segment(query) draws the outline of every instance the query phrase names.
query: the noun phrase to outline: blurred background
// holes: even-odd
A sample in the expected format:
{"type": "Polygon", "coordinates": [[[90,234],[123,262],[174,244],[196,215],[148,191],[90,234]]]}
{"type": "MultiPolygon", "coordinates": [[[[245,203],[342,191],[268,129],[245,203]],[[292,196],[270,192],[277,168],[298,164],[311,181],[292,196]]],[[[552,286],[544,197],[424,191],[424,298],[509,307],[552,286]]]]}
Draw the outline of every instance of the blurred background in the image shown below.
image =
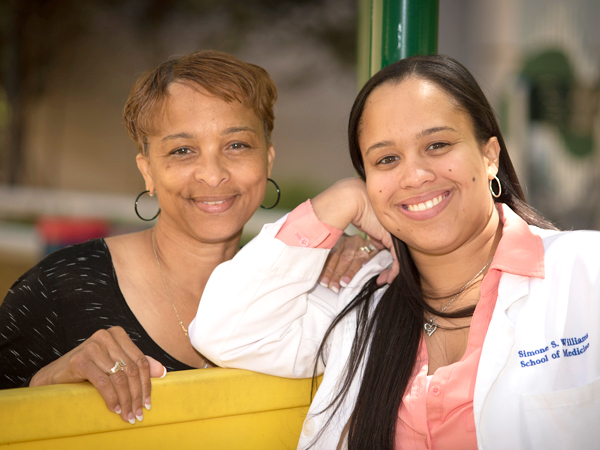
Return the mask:
{"type": "MultiPolygon", "coordinates": [[[[0,0],[0,301],[14,280],[50,250],[94,237],[136,230],[146,226],[134,215],[133,202],[144,187],[135,163],[136,148],[124,129],[121,113],[130,88],[139,75],[165,60],[200,49],[219,49],[266,68],[279,88],[274,135],[276,158],[273,176],[282,189],[281,209],[258,214],[246,228],[246,239],[257,233],[262,223],[272,220],[342,177],[353,175],[345,138],[348,113],[358,88],[356,58],[358,0],[0,0]]],[[[439,52],[458,58],[476,76],[499,115],[506,141],[530,202],[562,228],[600,229],[600,72],[600,0],[439,0],[439,52]]]]}

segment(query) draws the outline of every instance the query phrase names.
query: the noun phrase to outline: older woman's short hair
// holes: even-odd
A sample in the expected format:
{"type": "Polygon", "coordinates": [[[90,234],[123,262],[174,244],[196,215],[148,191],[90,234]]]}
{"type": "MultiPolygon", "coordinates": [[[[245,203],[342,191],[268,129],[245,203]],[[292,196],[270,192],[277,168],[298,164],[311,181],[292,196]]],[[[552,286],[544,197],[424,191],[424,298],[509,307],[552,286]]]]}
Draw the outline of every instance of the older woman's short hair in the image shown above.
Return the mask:
{"type": "Polygon", "coordinates": [[[276,86],[268,73],[259,66],[245,62],[235,56],[219,51],[198,51],[182,57],[168,61],[140,76],[133,86],[125,106],[123,115],[125,124],[129,134],[136,143],[140,152],[147,154],[148,148],[147,137],[157,132],[155,128],[156,116],[161,112],[168,97],[168,87],[176,82],[196,87],[228,102],[237,101],[252,109],[263,123],[266,141],[270,144],[274,121],[273,107],[277,97],[276,86]]]}

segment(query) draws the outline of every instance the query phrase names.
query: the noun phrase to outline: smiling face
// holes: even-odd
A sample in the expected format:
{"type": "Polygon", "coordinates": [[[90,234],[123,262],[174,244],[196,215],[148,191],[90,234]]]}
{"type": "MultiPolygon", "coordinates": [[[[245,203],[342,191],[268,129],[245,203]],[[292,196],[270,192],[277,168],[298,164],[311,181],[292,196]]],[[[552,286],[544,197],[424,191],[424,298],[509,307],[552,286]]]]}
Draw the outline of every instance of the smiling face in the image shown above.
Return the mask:
{"type": "Polygon", "coordinates": [[[362,115],[359,142],[364,164],[368,194],[380,222],[394,235],[405,242],[412,252],[437,255],[450,253],[482,233],[489,225],[494,208],[489,189],[489,181],[497,172],[497,165],[500,148],[495,137],[482,144],[476,141],[469,116],[460,110],[449,96],[432,82],[413,77],[398,83],[386,83],[375,89],[368,98],[362,115]]]}
{"type": "Polygon", "coordinates": [[[144,177],[147,191],[157,192],[161,210],[159,221],[172,230],[182,231],[203,242],[221,242],[239,238],[243,227],[260,205],[264,196],[274,157],[273,147],[267,145],[262,122],[251,109],[238,102],[227,102],[193,87],[180,83],[174,83],[168,87],[169,97],[162,111],[157,114],[155,134],[147,138],[149,151],[147,155],[139,154],[137,158],[138,166],[144,177]]]}

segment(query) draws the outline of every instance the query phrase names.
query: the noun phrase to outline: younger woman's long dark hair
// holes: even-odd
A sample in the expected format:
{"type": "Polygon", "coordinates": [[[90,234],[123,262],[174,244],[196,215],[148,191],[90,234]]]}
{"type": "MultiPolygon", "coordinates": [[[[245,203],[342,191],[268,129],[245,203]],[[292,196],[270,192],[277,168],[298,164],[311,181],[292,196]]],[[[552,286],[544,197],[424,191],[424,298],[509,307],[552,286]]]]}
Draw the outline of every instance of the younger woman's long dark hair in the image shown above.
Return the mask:
{"type": "MultiPolygon", "coordinates": [[[[423,329],[424,311],[446,318],[468,317],[473,314],[473,307],[450,313],[441,313],[431,308],[424,300],[420,282],[420,276],[406,244],[394,237],[394,247],[400,263],[400,273],[375,305],[373,297],[378,288],[373,278],[335,319],[323,339],[318,357],[323,358],[325,343],[335,327],[349,313],[356,310],[357,320],[356,333],[339,391],[328,408],[332,417],[337,412],[365,358],[366,362],[358,396],[350,420],[348,432],[348,448],[392,450],[398,411],[413,370],[423,329]]],[[[389,65],[371,78],[356,97],[350,116],[348,133],[350,153],[355,168],[361,177],[365,179],[364,165],[358,141],[361,127],[361,119],[367,99],[374,90],[385,84],[396,84],[413,77],[434,83],[453,99],[458,109],[469,115],[477,141],[484,145],[492,136],[497,138],[501,149],[497,176],[502,184],[502,195],[496,200],[506,204],[529,224],[548,229],[555,227],[527,204],[509,156],[493,110],[473,77],[465,67],[450,57],[434,55],[411,57],[389,65]]]]}

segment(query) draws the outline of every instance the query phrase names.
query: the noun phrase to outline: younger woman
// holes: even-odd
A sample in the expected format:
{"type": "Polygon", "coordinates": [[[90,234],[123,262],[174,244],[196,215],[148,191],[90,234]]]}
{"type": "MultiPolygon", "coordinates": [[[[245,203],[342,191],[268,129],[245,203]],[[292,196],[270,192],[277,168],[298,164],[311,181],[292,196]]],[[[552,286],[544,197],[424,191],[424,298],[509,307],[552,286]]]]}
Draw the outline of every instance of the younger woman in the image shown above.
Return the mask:
{"type": "Polygon", "coordinates": [[[195,347],[218,365],[245,368],[281,376],[304,377],[325,372],[305,423],[298,448],[400,449],[595,448],[600,438],[600,241],[600,232],[558,232],[526,203],[493,112],[475,80],[461,64],[444,56],[421,56],[398,61],[375,75],[358,94],[349,121],[350,154],[361,179],[343,180],[270,226],[231,261],[214,269],[189,332],[195,347]],[[376,255],[338,295],[313,286],[338,229],[344,229],[350,222],[391,246],[400,260],[400,273],[387,287],[379,288],[374,280],[393,260],[386,251],[376,255]],[[233,274],[244,278],[239,284],[226,283],[233,274]],[[244,273],[252,260],[254,271],[244,273]]]}

